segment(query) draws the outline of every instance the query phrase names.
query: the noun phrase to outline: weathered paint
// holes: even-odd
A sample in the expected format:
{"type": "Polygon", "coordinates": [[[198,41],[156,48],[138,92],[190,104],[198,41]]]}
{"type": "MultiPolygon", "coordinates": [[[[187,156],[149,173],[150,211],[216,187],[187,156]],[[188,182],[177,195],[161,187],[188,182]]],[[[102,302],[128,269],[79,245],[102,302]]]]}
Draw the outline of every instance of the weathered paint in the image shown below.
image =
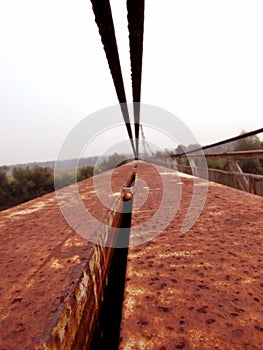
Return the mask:
{"type": "MultiPolygon", "coordinates": [[[[146,350],[195,349],[236,349],[262,349],[263,339],[263,233],[262,229],[263,219],[263,198],[214,183],[209,183],[208,197],[203,211],[195,225],[186,233],[182,234],[180,229],[191,200],[193,183],[191,177],[181,176],[182,188],[182,198],[176,216],[169,226],[157,237],[142,245],[129,248],[124,302],[121,329],[121,337],[120,350],[146,350]]],[[[131,235],[134,227],[148,220],[156,211],[160,203],[160,179],[150,166],[144,163],[138,163],[136,179],[143,179],[149,187],[148,198],[142,208],[133,213],[131,235]]],[[[139,233],[143,236],[155,231],[155,226],[147,227],[139,233]]],[[[171,192],[171,198],[175,198],[175,194],[171,192]]],[[[160,173],[166,172],[160,167],[160,173]]],[[[139,194],[135,191],[134,197],[139,194]]]]}
{"type": "MultiPolygon", "coordinates": [[[[113,249],[92,244],[74,232],[64,219],[56,202],[54,192],[0,213],[0,271],[1,275],[0,296],[0,349],[16,350],[21,349],[83,349],[90,341],[97,316],[112,258],[113,249]]],[[[86,207],[102,222],[110,224],[108,228],[100,224],[91,226],[89,230],[101,230],[101,234],[111,239],[112,233],[116,231],[121,218],[120,209],[122,202],[119,198],[112,197],[112,209],[106,208],[97,198],[92,179],[88,179],[78,184],[81,196],[86,207]]],[[[113,193],[121,192],[123,186],[127,186],[127,181],[131,178],[133,165],[129,164],[114,170],[112,181],[113,193]]],[[[101,184],[106,174],[101,174],[101,184]]],[[[65,190],[65,200],[70,200],[65,190]]]]}

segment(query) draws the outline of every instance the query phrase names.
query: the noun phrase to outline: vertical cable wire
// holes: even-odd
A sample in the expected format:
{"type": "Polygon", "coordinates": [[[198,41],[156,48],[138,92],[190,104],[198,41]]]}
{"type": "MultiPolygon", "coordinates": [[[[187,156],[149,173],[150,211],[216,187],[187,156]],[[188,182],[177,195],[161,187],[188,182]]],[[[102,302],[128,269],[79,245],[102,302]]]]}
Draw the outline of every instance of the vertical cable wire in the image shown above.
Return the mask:
{"type": "Polygon", "coordinates": [[[128,23],[129,35],[130,50],[131,70],[132,80],[133,100],[134,112],[135,132],[136,152],[137,158],[139,153],[139,139],[140,117],[141,86],[142,67],[143,45],[144,21],[144,16],[145,0],[127,0],[128,23]]]}
{"type": "Polygon", "coordinates": [[[97,24],[106,55],[118,98],[126,127],[133,151],[135,158],[136,156],[136,152],[134,144],[133,135],[131,127],[126,97],[123,80],[120,63],[117,44],[111,8],[109,0],[90,0],[92,4],[93,10],[95,16],[95,20],[97,24]]]}

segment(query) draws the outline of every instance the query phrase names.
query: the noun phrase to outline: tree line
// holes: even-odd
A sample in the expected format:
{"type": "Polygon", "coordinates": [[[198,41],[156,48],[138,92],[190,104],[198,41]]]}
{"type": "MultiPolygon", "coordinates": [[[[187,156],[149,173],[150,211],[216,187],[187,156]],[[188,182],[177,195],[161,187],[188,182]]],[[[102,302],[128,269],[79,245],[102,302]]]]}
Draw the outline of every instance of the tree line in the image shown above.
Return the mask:
{"type": "MultiPolygon", "coordinates": [[[[26,167],[16,166],[18,167],[12,167],[11,174],[8,173],[9,169],[7,166],[0,166],[0,211],[22,203],[43,195],[54,191],[54,170],[49,167],[42,167],[38,165],[34,165],[33,167],[28,166],[26,167]]],[[[127,155],[115,153],[114,154],[102,159],[96,167],[96,174],[106,170],[114,168],[127,162],[127,155]]],[[[75,183],[76,179],[74,171],[69,167],[68,171],[62,170],[56,174],[56,189],[59,189],[75,183]]],[[[81,181],[90,177],[93,176],[94,170],[94,166],[82,166],[78,168],[77,175],[77,181],[81,181]]],[[[74,159],[71,164],[75,164],[74,159]]]]}
{"type": "MultiPolygon", "coordinates": [[[[27,167],[26,168],[18,167],[13,168],[11,175],[8,175],[8,166],[0,166],[0,210],[3,210],[43,195],[54,191],[54,170],[48,167],[41,167],[36,164],[33,168],[27,167]]],[[[63,173],[59,175],[56,181],[59,189],[75,182],[75,174],[68,172],[70,173],[63,173]]],[[[80,181],[92,176],[94,167],[90,166],[86,166],[78,169],[77,176],[77,181],[80,181]]]]}
{"type": "MultiPolygon", "coordinates": [[[[19,166],[12,169],[12,173],[8,174],[8,166],[0,166],[0,210],[4,210],[13,206],[54,191],[54,170],[48,167],[43,167],[36,165],[32,167],[28,166],[24,168],[19,166]]],[[[224,149],[218,147],[210,150],[212,152],[238,151],[263,149],[263,143],[258,136],[252,136],[237,141],[228,145],[223,145],[224,149]]],[[[102,160],[96,167],[96,174],[109,169],[128,162],[127,155],[114,153],[114,154],[102,160]]],[[[244,173],[263,174],[263,159],[241,159],[238,162],[244,173]]],[[[56,175],[56,183],[58,189],[75,183],[75,174],[70,170],[56,175]]],[[[77,172],[77,182],[93,176],[94,166],[81,166],[77,172]]],[[[227,165],[227,160],[223,158],[207,158],[208,167],[211,168],[224,170],[227,165]]],[[[200,147],[200,145],[191,145],[187,146],[179,145],[175,152],[179,154],[200,147]]],[[[167,152],[156,152],[156,156],[167,156],[167,152]]],[[[185,158],[184,162],[188,162],[185,158]]]]}

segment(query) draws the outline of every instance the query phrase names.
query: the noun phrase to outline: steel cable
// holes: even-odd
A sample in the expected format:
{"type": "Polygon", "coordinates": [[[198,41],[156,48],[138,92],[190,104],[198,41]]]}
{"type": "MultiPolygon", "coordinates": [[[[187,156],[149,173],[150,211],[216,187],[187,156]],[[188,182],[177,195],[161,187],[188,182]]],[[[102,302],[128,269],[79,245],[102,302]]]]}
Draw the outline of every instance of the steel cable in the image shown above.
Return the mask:
{"type": "Polygon", "coordinates": [[[137,157],[139,153],[139,139],[140,117],[141,86],[142,66],[143,44],[144,22],[144,16],[145,0],[127,0],[128,23],[129,35],[130,51],[131,69],[132,83],[133,99],[134,113],[135,131],[136,151],[137,157]]]}
{"type": "Polygon", "coordinates": [[[131,127],[128,109],[122,74],[121,69],[115,32],[111,8],[109,0],[90,0],[92,4],[93,10],[95,16],[95,20],[97,24],[108,62],[112,77],[114,82],[115,88],[120,105],[126,127],[133,151],[135,157],[136,157],[136,153],[134,144],[133,135],[131,127]]]}

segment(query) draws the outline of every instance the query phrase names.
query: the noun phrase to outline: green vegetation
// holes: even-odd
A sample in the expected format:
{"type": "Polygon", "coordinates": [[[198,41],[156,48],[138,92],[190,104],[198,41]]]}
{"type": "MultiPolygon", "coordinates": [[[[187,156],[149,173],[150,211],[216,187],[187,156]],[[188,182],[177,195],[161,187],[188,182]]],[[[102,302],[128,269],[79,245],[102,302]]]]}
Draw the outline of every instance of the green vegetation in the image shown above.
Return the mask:
{"type": "Polygon", "coordinates": [[[47,167],[43,168],[38,166],[34,166],[33,168],[25,167],[27,168],[15,167],[12,172],[12,176],[7,176],[8,167],[2,166],[0,169],[0,210],[6,209],[12,206],[16,205],[34,198],[50,192],[54,190],[53,177],[53,170],[47,167]]]}
{"type": "Polygon", "coordinates": [[[225,169],[227,164],[227,160],[224,158],[208,158],[206,159],[208,168],[214,169],[218,169],[221,170],[225,169]]]}
{"type": "Polygon", "coordinates": [[[7,175],[8,167],[4,166],[1,166],[0,169],[0,208],[5,208],[4,205],[10,201],[10,189],[8,180],[7,175]]]}
{"type": "MultiPolygon", "coordinates": [[[[255,135],[256,136],[252,136],[239,140],[236,144],[235,151],[255,150],[262,149],[263,149],[263,142],[260,141],[259,137],[255,135]]],[[[263,160],[261,159],[243,159],[238,161],[239,164],[244,173],[248,173],[259,174],[263,174],[263,160]]],[[[242,131],[241,135],[245,133],[245,131],[242,131]]]]}
{"type": "Polygon", "coordinates": [[[98,173],[111,169],[115,168],[128,162],[128,159],[126,155],[122,154],[114,153],[114,154],[108,157],[101,162],[96,168],[96,173],[98,173]]]}
{"type": "MultiPolygon", "coordinates": [[[[42,167],[38,165],[28,166],[22,165],[20,166],[13,166],[9,168],[6,166],[0,166],[0,210],[8,209],[13,206],[54,191],[54,170],[48,166],[42,167]]],[[[56,173],[56,190],[70,185],[76,181],[81,181],[90,177],[93,176],[94,167],[90,165],[86,166],[81,165],[86,159],[79,161],[80,166],[77,172],[77,176],[74,171],[75,160],[65,161],[56,173]]],[[[120,166],[128,161],[126,155],[114,153],[114,154],[102,160],[102,161],[96,169],[96,173],[97,173],[120,166]]],[[[99,157],[88,158],[96,161],[99,157]]],[[[55,164],[50,164],[54,167],[55,164]]]]}
{"type": "Polygon", "coordinates": [[[76,177],[73,171],[71,170],[67,172],[61,172],[58,174],[56,174],[56,189],[60,189],[64,187],[68,186],[76,182],[76,177]]]}
{"type": "Polygon", "coordinates": [[[78,169],[77,177],[77,181],[81,181],[88,178],[93,176],[94,167],[90,166],[84,166],[86,167],[82,167],[78,169]]]}
{"type": "MultiPolygon", "coordinates": [[[[27,166],[26,168],[18,167],[14,167],[12,171],[12,176],[8,175],[8,166],[0,166],[0,210],[4,210],[13,206],[54,191],[54,170],[48,167],[41,167],[36,165],[31,168],[27,166]]],[[[61,188],[69,185],[75,182],[75,175],[71,172],[59,174],[57,181],[56,179],[57,188],[61,188]]],[[[80,181],[92,176],[93,174],[93,166],[85,166],[78,169],[77,180],[80,181]]]]}

